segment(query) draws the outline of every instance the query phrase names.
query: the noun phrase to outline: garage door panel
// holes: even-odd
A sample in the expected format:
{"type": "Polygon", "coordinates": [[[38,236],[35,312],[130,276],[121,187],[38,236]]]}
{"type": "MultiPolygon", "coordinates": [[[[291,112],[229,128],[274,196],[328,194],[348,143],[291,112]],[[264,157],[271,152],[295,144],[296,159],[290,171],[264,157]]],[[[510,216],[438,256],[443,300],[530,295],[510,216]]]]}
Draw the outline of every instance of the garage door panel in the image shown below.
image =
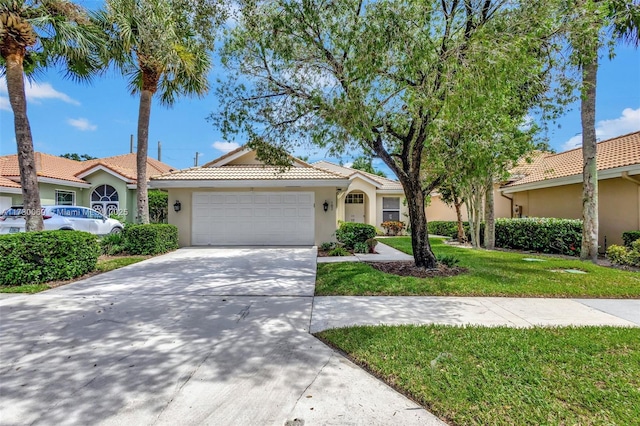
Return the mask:
{"type": "Polygon", "coordinates": [[[192,244],[197,245],[301,245],[314,244],[314,194],[310,192],[244,192],[228,193],[205,192],[193,194],[192,244]]]}

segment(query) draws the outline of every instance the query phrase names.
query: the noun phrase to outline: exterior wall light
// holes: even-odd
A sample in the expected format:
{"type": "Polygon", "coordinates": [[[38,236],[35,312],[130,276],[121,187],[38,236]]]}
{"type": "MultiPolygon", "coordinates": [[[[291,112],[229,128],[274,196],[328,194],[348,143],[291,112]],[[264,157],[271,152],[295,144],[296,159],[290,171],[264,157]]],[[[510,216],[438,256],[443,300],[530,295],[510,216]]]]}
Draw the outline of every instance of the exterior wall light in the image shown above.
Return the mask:
{"type": "Polygon", "coordinates": [[[181,205],[180,201],[176,200],[176,201],[173,206],[175,211],[175,212],[179,212],[181,209],[181,205]]]}
{"type": "Polygon", "coordinates": [[[327,201],[325,199],[325,203],[324,201],[323,206],[324,212],[327,212],[328,210],[329,205],[327,201]]]}

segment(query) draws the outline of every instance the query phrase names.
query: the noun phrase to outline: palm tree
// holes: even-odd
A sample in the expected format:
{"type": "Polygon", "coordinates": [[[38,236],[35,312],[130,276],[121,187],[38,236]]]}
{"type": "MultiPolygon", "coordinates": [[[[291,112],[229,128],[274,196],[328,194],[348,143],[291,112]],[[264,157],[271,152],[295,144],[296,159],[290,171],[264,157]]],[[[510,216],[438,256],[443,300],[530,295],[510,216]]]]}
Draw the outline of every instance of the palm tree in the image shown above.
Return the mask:
{"type": "Polygon", "coordinates": [[[181,0],[106,0],[106,10],[96,13],[96,20],[108,36],[109,55],[105,60],[113,61],[123,74],[129,77],[129,86],[132,93],[140,95],[137,135],[137,223],[149,223],[146,163],[147,165],[148,137],[152,99],[157,94],[161,103],[170,107],[179,95],[203,95],[210,89],[207,75],[212,63],[209,53],[213,46],[216,27],[221,21],[221,10],[217,8],[217,2],[202,1],[188,2],[181,0]]]}
{"type": "Polygon", "coordinates": [[[95,28],[90,23],[87,15],[82,8],[66,0],[2,0],[0,7],[0,74],[5,74],[10,104],[13,112],[24,208],[26,213],[26,231],[35,231],[43,229],[39,191],[37,181],[32,135],[27,113],[24,79],[25,71],[30,73],[49,66],[62,65],[68,76],[87,80],[97,69],[98,62],[95,53],[99,47],[100,38],[95,28]]]}
{"type": "Polygon", "coordinates": [[[574,50],[574,57],[582,74],[581,89],[581,113],[583,164],[583,232],[580,259],[596,262],[598,254],[598,190],[597,167],[597,142],[595,129],[596,103],[596,89],[598,65],[598,51],[603,43],[602,31],[608,27],[612,27],[614,37],[627,41],[638,47],[640,40],[638,32],[640,27],[640,5],[637,0],[610,0],[602,2],[595,0],[579,0],[575,2],[569,2],[570,18],[569,40],[574,50]],[[578,16],[573,16],[577,12],[578,16]]]}

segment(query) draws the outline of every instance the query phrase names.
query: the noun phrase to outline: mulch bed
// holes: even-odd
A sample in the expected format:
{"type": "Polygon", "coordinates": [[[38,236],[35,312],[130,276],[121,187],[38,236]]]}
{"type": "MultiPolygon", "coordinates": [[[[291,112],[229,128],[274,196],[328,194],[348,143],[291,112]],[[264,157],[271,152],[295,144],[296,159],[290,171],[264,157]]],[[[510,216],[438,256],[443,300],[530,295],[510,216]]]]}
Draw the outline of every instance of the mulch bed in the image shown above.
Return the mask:
{"type": "Polygon", "coordinates": [[[439,264],[437,269],[427,269],[419,267],[416,267],[413,261],[405,261],[399,262],[368,262],[368,264],[379,271],[400,276],[410,276],[420,278],[448,277],[458,275],[469,271],[465,268],[459,267],[448,267],[445,265],[439,264]]]}

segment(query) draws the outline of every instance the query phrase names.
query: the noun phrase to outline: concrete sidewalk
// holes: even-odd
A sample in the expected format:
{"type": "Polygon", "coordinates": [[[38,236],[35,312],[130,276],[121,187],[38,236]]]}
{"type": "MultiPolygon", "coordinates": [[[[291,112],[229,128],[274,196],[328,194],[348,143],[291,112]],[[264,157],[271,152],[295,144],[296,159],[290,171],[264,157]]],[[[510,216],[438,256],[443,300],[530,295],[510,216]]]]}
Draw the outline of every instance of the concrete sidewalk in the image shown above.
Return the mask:
{"type": "Polygon", "coordinates": [[[328,263],[351,262],[377,262],[400,261],[414,261],[413,257],[380,242],[375,246],[376,254],[363,254],[357,253],[352,256],[322,257],[317,258],[317,263],[328,263]]]}
{"type": "Polygon", "coordinates": [[[378,325],[425,324],[470,325],[521,327],[546,326],[621,326],[640,327],[640,300],[586,299],[558,299],[475,297],[371,296],[362,297],[350,296],[326,296],[314,298],[310,332],[315,333],[326,329],[360,325],[378,325]]]}

